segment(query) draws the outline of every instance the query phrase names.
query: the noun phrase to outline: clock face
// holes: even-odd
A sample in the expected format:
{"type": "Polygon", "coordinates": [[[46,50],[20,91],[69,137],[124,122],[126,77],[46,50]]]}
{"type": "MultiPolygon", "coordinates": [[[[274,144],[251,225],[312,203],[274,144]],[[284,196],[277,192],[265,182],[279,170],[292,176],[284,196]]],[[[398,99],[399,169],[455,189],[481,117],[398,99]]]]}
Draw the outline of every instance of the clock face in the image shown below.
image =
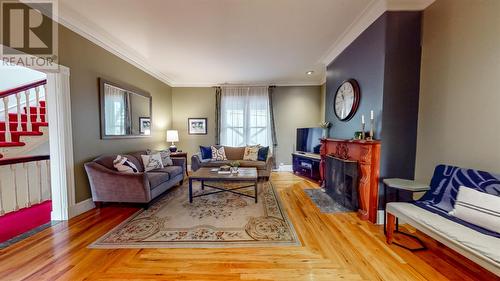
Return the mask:
{"type": "Polygon", "coordinates": [[[353,78],[342,83],[337,90],[334,101],[334,110],[337,117],[342,121],[347,121],[353,117],[356,111],[359,104],[359,87],[357,83],[353,78]]]}

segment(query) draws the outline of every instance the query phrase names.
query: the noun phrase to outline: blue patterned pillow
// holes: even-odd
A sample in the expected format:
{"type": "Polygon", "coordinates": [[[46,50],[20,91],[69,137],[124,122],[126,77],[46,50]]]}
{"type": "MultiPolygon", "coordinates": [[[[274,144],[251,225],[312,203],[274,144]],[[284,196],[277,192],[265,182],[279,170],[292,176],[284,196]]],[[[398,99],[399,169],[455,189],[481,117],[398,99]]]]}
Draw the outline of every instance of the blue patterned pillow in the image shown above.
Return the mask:
{"type": "Polygon", "coordinates": [[[201,156],[203,160],[207,159],[211,159],[212,157],[212,151],[210,146],[206,147],[207,146],[200,146],[200,148],[201,156]]]}
{"type": "Polygon", "coordinates": [[[260,161],[266,161],[268,156],[269,151],[269,147],[267,146],[265,147],[261,147],[258,152],[258,156],[257,160],[260,161]]]}

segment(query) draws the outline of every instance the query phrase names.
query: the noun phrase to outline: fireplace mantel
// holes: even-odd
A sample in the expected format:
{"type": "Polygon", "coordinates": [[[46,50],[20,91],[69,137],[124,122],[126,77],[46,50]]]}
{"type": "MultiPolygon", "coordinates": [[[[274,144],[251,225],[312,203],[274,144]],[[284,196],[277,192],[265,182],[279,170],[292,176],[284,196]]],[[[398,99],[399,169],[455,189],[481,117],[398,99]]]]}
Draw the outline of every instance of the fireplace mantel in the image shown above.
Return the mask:
{"type": "Polygon", "coordinates": [[[380,141],[347,140],[337,139],[321,139],[321,143],[320,156],[321,154],[320,170],[321,182],[324,183],[325,173],[325,160],[327,155],[331,155],[338,158],[357,161],[359,165],[359,183],[358,187],[359,205],[358,215],[364,220],[368,220],[376,224],[378,205],[378,190],[380,163],[380,149],[381,145],[380,141]]]}

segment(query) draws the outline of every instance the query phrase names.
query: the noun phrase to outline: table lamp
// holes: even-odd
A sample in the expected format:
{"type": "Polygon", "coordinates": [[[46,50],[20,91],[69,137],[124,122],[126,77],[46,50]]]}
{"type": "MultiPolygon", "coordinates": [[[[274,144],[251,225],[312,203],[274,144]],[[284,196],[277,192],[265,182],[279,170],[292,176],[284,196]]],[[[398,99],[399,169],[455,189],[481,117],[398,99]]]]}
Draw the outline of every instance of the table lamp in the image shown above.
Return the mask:
{"type": "Polygon", "coordinates": [[[176,147],[174,142],[178,142],[179,141],[178,132],[177,130],[167,130],[166,139],[167,142],[172,142],[171,147],[170,145],[169,149],[171,152],[175,152],[177,151],[177,147],[176,147]]]}

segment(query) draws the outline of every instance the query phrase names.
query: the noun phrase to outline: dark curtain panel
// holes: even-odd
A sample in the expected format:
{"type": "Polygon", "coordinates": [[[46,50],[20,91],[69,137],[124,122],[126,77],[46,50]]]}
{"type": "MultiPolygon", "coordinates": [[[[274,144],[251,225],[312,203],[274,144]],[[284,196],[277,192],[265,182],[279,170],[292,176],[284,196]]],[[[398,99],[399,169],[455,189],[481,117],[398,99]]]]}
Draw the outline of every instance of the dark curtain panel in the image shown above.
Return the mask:
{"type": "Polygon", "coordinates": [[[268,89],[269,97],[269,101],[270,119],[271,133],[273,145],[273,166],[276,170],[277,166],[277,151],[278,143],[276,135],[275,123],[274,119],[273,94],[275,87],[276,86],[269,86],[268,89]]]}
{"type": "Polygon", "coordinates": [[[216,109],[215,120],[215,143],[216,145],[220,145],[220,138],[221,118],[221,87],[215,87],[216,91],[216,106],[215,111],[216,109]]]}
{"type": "Polygon", "coordinates": [[[125,134],[128,135],[132,134],[132,125],[131,114],[130,97],[131,93],[127,92],[126,91],[124,96],[125,114],[125,134]]]}

